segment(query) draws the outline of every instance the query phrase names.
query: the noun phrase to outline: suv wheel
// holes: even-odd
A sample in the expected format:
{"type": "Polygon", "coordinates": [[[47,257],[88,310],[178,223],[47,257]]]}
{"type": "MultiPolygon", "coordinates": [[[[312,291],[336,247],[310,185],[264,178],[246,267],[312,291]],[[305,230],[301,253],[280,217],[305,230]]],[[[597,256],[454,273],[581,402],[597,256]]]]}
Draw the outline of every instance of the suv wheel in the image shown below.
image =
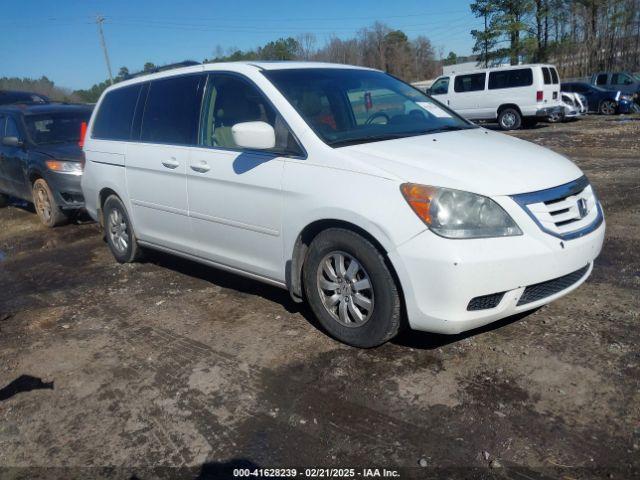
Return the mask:
{"type": "Polygon", "coordinates": [[[516,109],[512,108],[504,108],[500,113],[498,117],[498,122],[502,130],[516,130],[520,128],[522,123],[522,118],[520,113],[516,109]]]}
{"type": "Polygon", "coordinates": [[[601,102],[599,109],[599,113],[603,115],[613,115],[615,114],[617,109],[617,105],[615,101],[611,100],[605,100],[601,102]]]}
{"type": "Polygon", "coordinates": [[[68,218],[65,214],[55,202],[55,198],[50,188],[44,179],[37,179],[34,183],[32,189],[33,202],[36,212],[42,223],[46,226],[51,228],[67,222],[68,218]]]}
{"type": "Polygon", "coordinates": [[[365,348],[375,347],[388,341],[398,333],[401,321],[400,296],[394,279],[383,257],[369,241],[352,231],[336,228],[332,228],[320,233],[311,244],[303,269],[304,288],[310,307],[321,324],[333,337],[349,345],[365,348]]]}
{"type": "Polygon", "coordinates": [[[125,208],[121,200],[115,195],[111,195],[106,200],[103,206],[103,222],[106,239],[110,249],[116,260],[120,263],[130,263],[139,259],[141,255],[141,250],[137,243],[131,223],[125,208]]]}

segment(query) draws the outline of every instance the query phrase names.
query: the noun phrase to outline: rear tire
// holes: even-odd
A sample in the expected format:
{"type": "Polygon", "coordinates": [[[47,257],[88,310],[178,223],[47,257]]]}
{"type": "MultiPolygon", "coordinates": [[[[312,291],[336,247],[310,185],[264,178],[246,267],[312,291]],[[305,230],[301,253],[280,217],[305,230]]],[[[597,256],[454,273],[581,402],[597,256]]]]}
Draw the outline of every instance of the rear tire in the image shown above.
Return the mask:
{"type": "Polygon", "coordinates": [[[369,348],[380,345],[390,340],[398,333],[401,323],[401,304],[399,292],[393,276],[384,258],[371,242],[354,232],[339,228],[331,228],[320,233],[312,242],[303,268],[303,278],[306,297],[313,312],[326,331],[337,340],[356,347],[369,348]]]}
{"type": "Polygon", "coordinates": [[[0,208],[3,208],[7,206],[9,202],[9,198],[7,195],[0,193],[0,208]]]}
{"type": "Polygon", "coordinates": [[[50,188],[45,180],[41,178],[35,181],[32,188],[33,203],[37,214],[41,222],[47,227],[52,228],[68,222],[68,217],[55,202],[55,198],[50,188]]]}
{"type": "Polygon", "coordinates": [[[120,263],[131,263],[140,259],[142,252],[137,242],[133,228],[123,203],[116,195],[111,195],[105,201],[103,207],[103,221],[105,236],[110,249],[116,260],[120,263]]]}
{"type": "Polygon", "coordinates": [[[514,108],[509,107],[502,110],[499,114],[498,118],[498,122],[502,130],[510,131],[511,130],[516,130],[520,128],[522,124],[522,117],[519,111],[514,108]]]}
{"type": "Polygon", "coordinates": [[[599,113],[603,115],[613,115],[616,113],[617,109],[617,105],[615,101],[611,100],[605,100],[600,103],[599,109],[599,113]]]}

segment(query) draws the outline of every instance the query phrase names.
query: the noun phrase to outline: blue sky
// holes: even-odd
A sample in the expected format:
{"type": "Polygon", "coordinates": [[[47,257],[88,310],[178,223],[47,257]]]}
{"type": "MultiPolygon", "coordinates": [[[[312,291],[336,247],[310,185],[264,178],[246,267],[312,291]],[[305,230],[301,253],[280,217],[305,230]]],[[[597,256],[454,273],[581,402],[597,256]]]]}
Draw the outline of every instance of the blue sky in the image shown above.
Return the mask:
{"type": "Polygon", "coordinates": [[[140,70],[146,61],[161,64],[187,59],[200,60],[213,56],[216,47],[248,49],[278,38],[309,32],[315,33],[320,44],[331,35],[346,38],[377,20],[405,31],[410,38],[422,34],[429,38],[437,49],[442,48],[445,56],[451,50],[463,55],[471,53],[472,41],[469,31],[481,23],[470,14],[469,0],[384,0],[380,1],[350,0],[225,0],[162,1],[158,0],[3,0],[0,24],[0,76],[38,77],[45,75],[58,85],[71,88],[86,88],[108,77],[94,18],[99,14],[105,17],[104,31],[114,73],[123,65],[134,71],[140,70]]]}

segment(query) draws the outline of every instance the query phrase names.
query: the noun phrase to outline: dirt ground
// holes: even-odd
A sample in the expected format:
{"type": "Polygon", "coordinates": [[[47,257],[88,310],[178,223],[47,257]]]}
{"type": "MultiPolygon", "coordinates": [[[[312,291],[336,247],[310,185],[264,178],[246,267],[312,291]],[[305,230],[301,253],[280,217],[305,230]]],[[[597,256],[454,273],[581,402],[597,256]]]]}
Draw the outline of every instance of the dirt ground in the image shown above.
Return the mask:
{"type": "Polygon", "coordinates": [[[356,350],[333,341],[319,330],[306,307],[293,303],[285,291],[162,254],[151,254],[143,264],[119,265],[113,259],[94,224],[87,223],[46,230],[25,206],[16,205],[0,210],[0,478],[87,478],[100,475],[111,478],[231,478],[228,467],[362,467],[399,469],[400,478],[472,477],[493,476],[500,478],[630,478],[640,473],[640,331],[640,117],[591,117],[572,124],[546,125],[513,134],[568,155],[586,172],[603,202],[607,223],[607,240],[590,279],[577,291],[540,310],[464,335],[450,337],[411,332],[375,350],[356,350]]]}

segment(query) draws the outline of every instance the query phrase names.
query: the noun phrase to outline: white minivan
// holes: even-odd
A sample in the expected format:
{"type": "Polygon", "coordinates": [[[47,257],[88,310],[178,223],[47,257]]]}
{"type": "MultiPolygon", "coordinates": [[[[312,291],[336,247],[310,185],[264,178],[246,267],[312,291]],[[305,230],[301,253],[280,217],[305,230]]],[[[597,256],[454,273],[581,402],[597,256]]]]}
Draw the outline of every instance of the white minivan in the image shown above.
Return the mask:
{"type": "Polygon", "coordinates": [[[427,92],[432,96],[467,119],[477,121],[497,121],[503,130],[513,130],[533,126],[539,121],[555,115],[562,115],[563,111],[560,95],[560,80],[557,71],[553,65],[532,64],[503,67],[499,67],[456,73],[437,78],[427,92]]]}
{"type": "Polygon", "coordinates": [[[103,224],[108,245],[118,262],[136,261],[142,248],[158,249],[287,289],[296,301],[306,301],[327,332],[344,343],[370,348],[392,339],[403,325],[422,331],[454,334],[548,303],[577,288],[589,275],[603,243],[605,225],[601,206],[590,183],[578,167],[563,156],[530,143],[477,127],[416,89],[383,72],[364,68],[318,63],[268,62],[208,64],[167,71],[125,81],[106,89],[93,112],[84,144],[86,163],[82,184],[88,214],[103,224]]]}

